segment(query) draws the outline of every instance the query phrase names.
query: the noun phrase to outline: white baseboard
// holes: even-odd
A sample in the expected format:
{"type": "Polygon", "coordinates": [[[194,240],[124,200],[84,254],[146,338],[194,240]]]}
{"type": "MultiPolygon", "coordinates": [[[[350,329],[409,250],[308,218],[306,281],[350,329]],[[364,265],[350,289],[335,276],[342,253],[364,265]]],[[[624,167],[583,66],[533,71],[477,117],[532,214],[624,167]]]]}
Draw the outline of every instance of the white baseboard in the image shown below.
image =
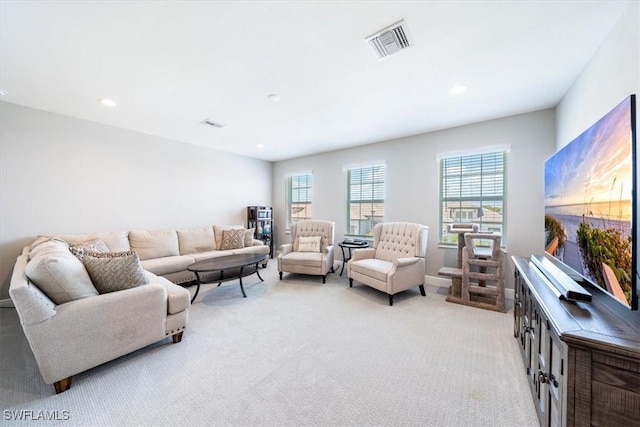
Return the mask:
{"type": "MultiPolygon", "coordinates": [[[[451,284],[451,280],[450,279],[434,276],[425,275],[425,284],[434,286],[443,287],[449,288],[451,284]]],[[[514,300],[514,290],[506,287],[505,292],[505,299],[514,300]]]]}
{"type": "Polygon", "coordinates": [[[14,308],[14,305],[12,300],[10,299],[2,299],[4,300],[0,300],[0,308],[14,308]]]}

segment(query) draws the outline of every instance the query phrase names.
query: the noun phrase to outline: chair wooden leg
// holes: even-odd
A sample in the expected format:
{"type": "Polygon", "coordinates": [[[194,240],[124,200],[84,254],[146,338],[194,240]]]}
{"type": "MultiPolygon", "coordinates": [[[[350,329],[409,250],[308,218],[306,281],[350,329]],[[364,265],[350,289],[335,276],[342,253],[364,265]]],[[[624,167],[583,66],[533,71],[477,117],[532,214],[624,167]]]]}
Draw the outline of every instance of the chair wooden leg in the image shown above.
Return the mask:
{"type": "Polygon", "coordinates": [[[283,272],[279,272],[279,279],[282,280],[283,274],[283,272]]]}
{"type": "Polygon", "coordinates": [[[68,377],[54,383],[54,387],[57,395],[58,394],[68,390],[71,386],[72,382],[72,377],[68,377]]]}
{"type": "Polygon", "coordinates": [[[322,278],[322,283],[325,284],[326,282],[326,276],[325,274],[322,278]]]}
{"type": "Polygon", "coordinates": [[[349,278],[349,286],[352,287],[353,287],[353,279],[351,278],[349,278]]]}
{"type": "Polygon", "coordinates": [[[392,306],[393,306],[393,295],[388,295],[389,301],[389,305],[392,306]]]}
{"type": "Polygon", "coordinates": [[[419,285],[420,292],[422,296],[426,296],[424,285],[419,285]]]}
{"type": "Polygon", "coordinates": [[[173,342],[174,344],[177,343],[181,342],[183,334],[184,331],[182,331],[177,333],[172,336],[173,342]]]}

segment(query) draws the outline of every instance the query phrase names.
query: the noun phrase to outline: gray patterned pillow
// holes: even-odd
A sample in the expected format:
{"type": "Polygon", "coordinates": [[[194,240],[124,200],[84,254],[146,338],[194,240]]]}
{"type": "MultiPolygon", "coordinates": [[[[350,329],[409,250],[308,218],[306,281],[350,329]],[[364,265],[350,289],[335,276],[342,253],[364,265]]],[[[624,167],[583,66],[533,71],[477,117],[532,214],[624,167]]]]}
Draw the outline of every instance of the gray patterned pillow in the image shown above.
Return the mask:
{"type": "Polygon", "coordinates": [[[245,231],[244,229],[233,229],[229,230],[223,230],[223,236],[221,250],[238,249],[244,247],[245,231]]]}
{"type": "Polygon", "coordinates": [[[100,239],[96,239],[76,244],[69,246],[69,249],[73,255],[75,255],[82,262],[85,252],[109,252],[109,249],[104,241],[100,239]]]}
{"type": "Polygon", "coordinates": [[[106,253],[96,252],[85,252],[83,259],[84,265],[97,291],[101,294],[123,290],[149,283],[147,278],[141,265],[137,253],[133,251],[106,253]]]}

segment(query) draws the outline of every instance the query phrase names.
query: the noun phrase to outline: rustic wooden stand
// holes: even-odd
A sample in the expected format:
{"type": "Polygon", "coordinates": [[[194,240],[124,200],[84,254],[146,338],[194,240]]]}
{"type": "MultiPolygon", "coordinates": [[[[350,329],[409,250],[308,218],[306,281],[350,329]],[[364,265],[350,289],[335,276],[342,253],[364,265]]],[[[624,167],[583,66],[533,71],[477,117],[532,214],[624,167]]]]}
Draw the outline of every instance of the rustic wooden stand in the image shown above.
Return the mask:
{"type": "Polygon", "coordinates": [[[550,287],[552,286],[526,258],[512,257],[515,267],[514,334],[519,343],[526,373],[541,426],[582,426],[601,425],[607,427],[640,425],[640,312],[632,312],[614,300],[599,287],[581,283],[592,295],[592,302],[572,302],[559,299],[550,287]]]}

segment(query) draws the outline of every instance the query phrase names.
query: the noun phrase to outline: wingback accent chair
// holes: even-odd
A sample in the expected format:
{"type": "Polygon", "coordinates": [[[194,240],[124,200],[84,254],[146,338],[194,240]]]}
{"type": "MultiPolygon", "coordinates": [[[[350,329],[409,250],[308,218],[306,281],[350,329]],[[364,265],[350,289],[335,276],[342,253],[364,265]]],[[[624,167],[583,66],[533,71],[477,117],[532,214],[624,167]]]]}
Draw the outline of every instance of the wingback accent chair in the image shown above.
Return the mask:
{"type": "Polygon", "coordinates": [[[355,279],[362,283],[389,294],[389,305],[393,306],[393,298],[395,294],[418,285],[422,295],[425,296],[424,284],[425,268],[425,260],[428,232],[428,227],[420,224],[404,222],[390,222],[377,224],[373,231],[374,237],[373,248],[356,249],[347,265],[347,273],[351,288],[355,279]]]}
{"type": "Polygon", "coordinates": [[[283,272],[322,276],[322,282],[326,283],[326,276],[329,271],[333,272],[334,256],[334,234],[335,222],[320,220],[304,220],[291,224],[291,243],[281,245],[277,260],[279,276],[282,281],[283,272]]]}

